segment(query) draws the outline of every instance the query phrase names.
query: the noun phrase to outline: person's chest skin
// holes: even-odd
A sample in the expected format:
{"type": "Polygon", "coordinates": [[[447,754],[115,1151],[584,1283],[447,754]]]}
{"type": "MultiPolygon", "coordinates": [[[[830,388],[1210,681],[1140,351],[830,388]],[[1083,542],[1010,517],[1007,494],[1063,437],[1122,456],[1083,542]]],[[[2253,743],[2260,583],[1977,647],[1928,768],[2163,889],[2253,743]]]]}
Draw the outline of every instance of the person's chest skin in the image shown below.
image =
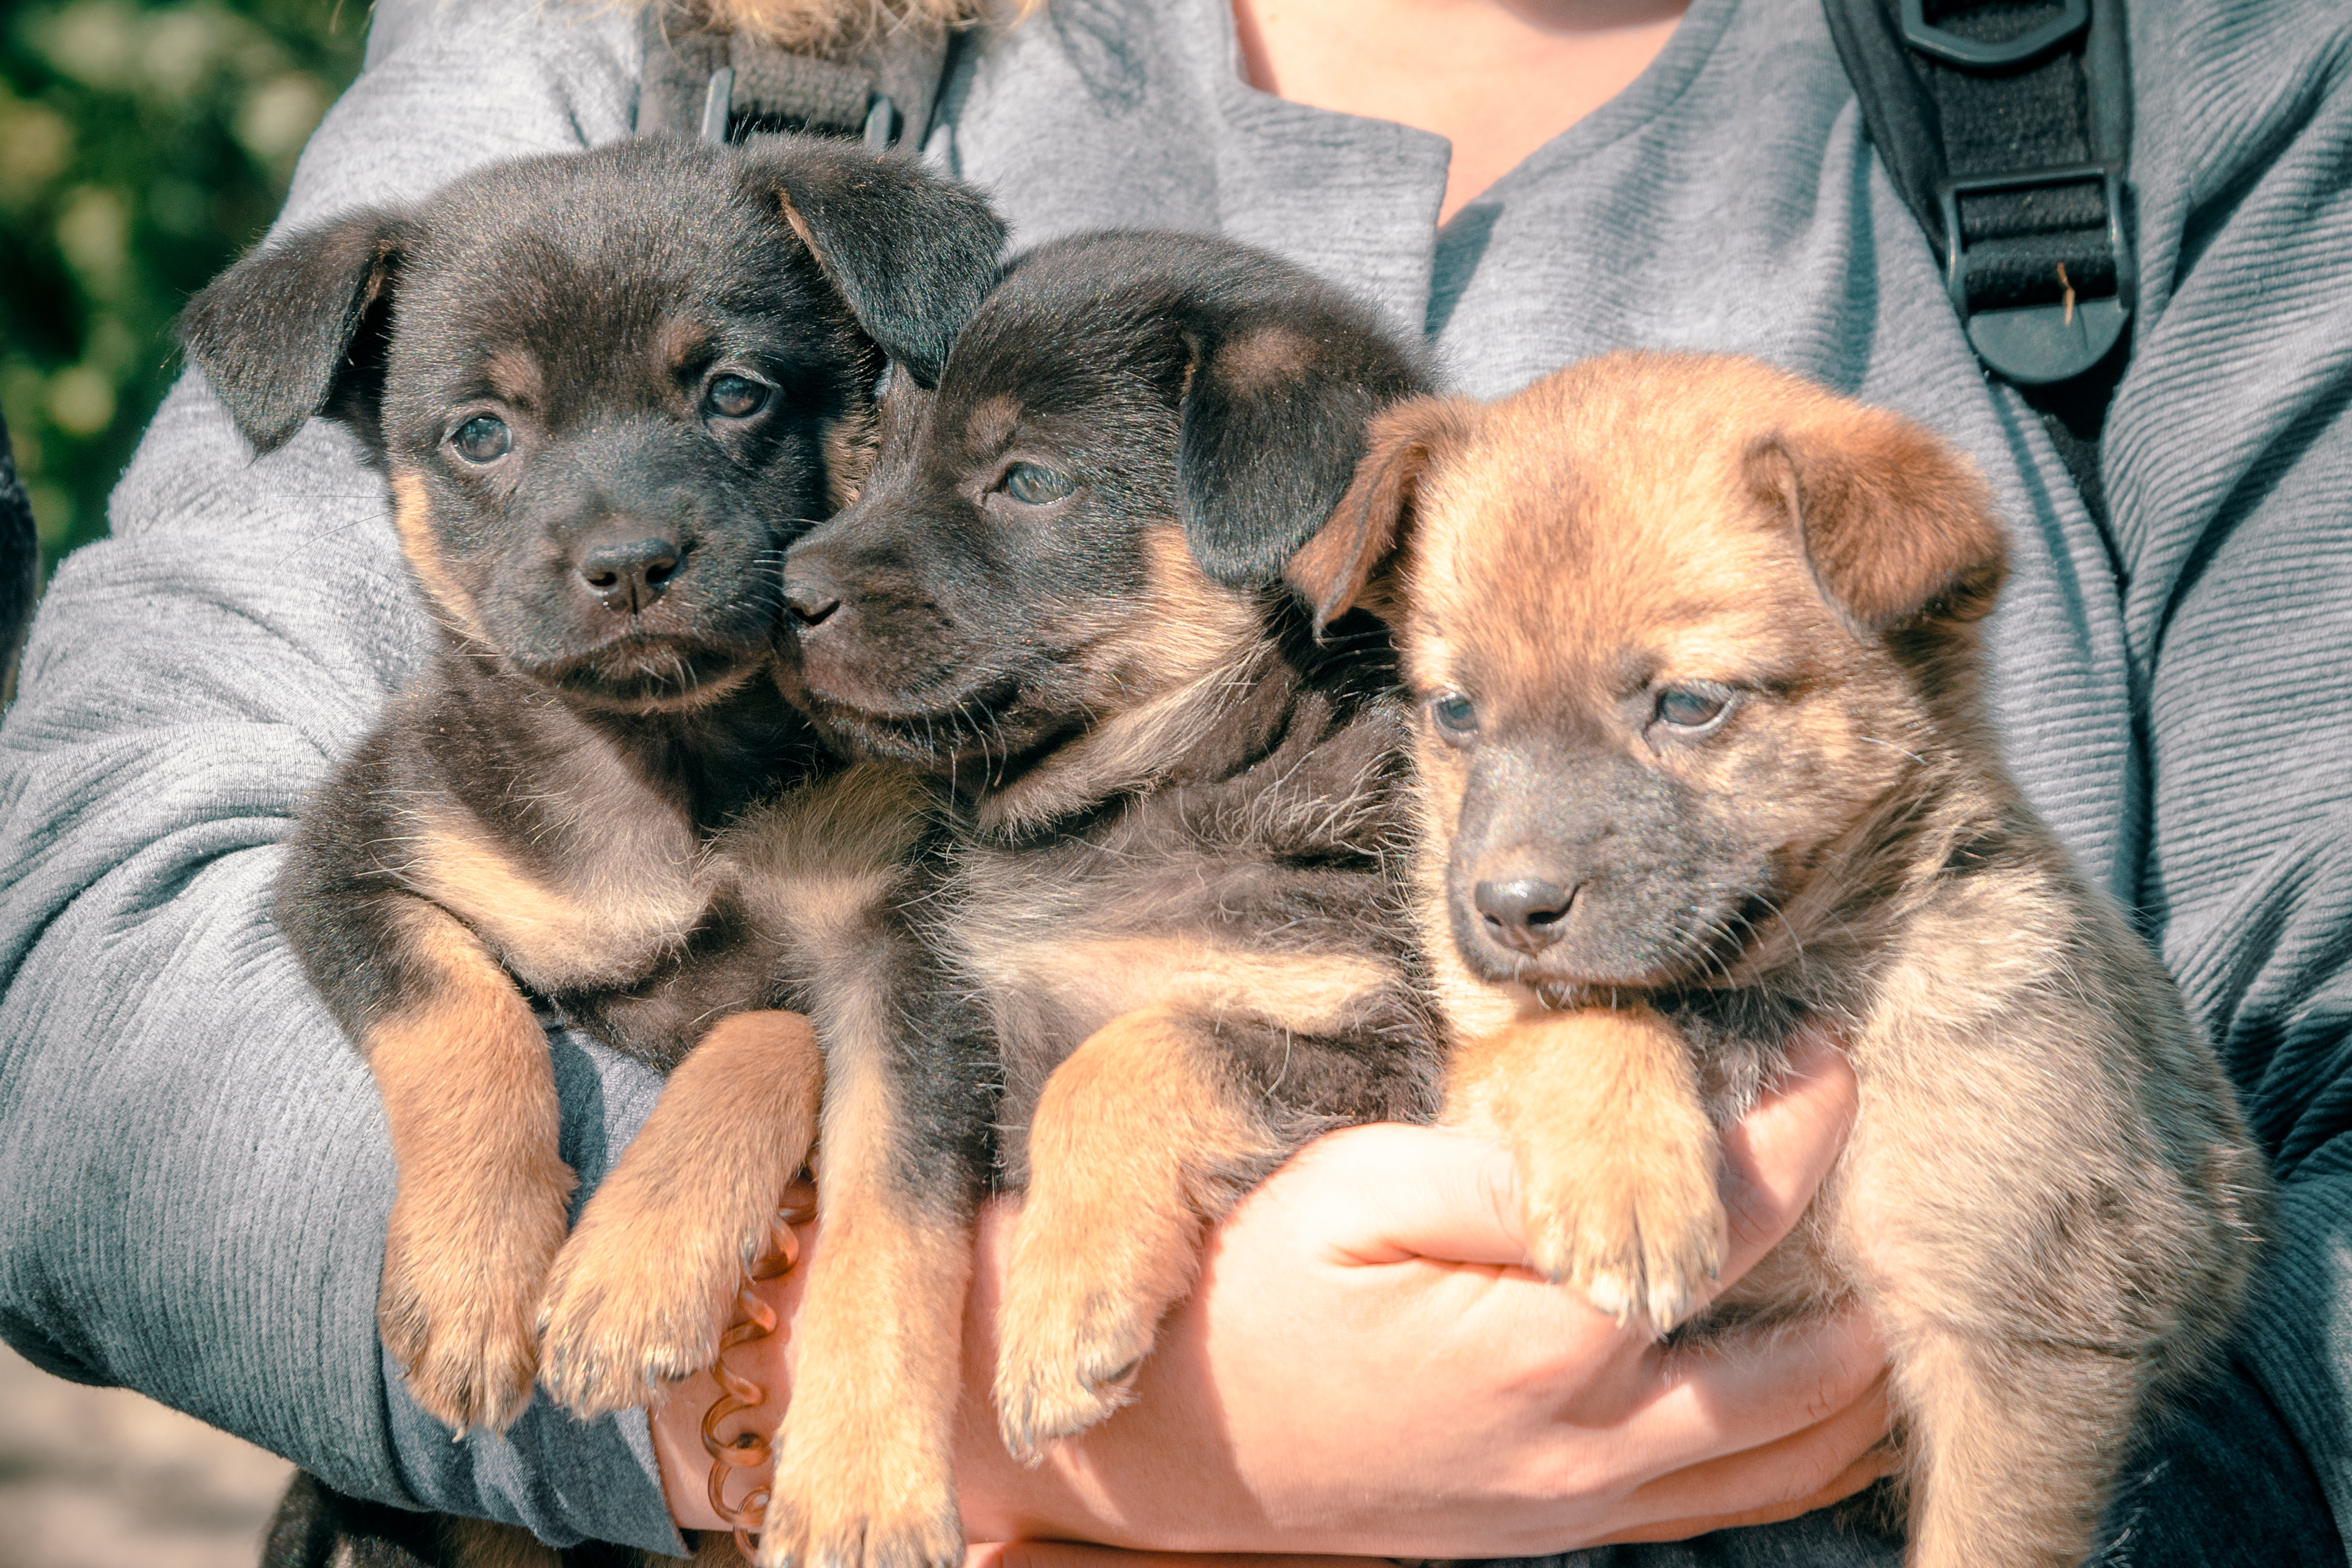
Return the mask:
{"type": "Polygon", "coordinates": [[[988,189],[1013,227],[1013,249],[1100,226],[1213,231],[1274,250],[1374,300],[1401,328],[1428,332],[1455,390],[1497,396],[1576,359],[1625,346],[1748,353],[1927,423],[1972,453],[1999,495],[2011,535],[2013,574],[1990,629],[1994,700],[2007,758],[2028,795],[2095,878],[2131,896],[2136,775],[2117,589],[2105,548],[2038,423],[2010,392],[1989,387],[1953,316],[1927,241],[1873,157],[1816,0],[1695,0],[1647,68],[1438,224],[1448,184],[1450,145],[1432,132],[1288,101],[1251,87],[1228,0],[1055,0],[1033,20],[968,47],[955,67],[929,153],[988,189]]]}

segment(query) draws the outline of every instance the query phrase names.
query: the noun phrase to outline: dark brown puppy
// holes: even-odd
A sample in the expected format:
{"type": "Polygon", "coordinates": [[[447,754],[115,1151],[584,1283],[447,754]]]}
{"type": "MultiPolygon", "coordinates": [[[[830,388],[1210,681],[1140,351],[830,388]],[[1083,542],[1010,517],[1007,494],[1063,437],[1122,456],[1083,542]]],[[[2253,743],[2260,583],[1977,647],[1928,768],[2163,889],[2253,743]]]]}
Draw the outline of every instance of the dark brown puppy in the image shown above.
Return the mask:
{"type": "MultiPolygon", "coordinates": [[[[713,1320],[814,1131],[816,1042],[797,1010],[839,1024],[844,955],[903,972],[880,901],[922,830],[909,789],[838,770],[775,685],[781,551],[856,485],[882,353],[925,377],[993,272],[1002,227],[976,195],[913,166],[816,143],[772,140],[748,153],[651,141],[488,167],[411,209],[360,212],[255,253],[194,300],[182,326],[190,353],[257,448],[273,450],[318,412],[350,427],[388,481],[403,549],[442,626],[433,661],[310,805],[290,847],[276,908],[310,975],[367,1058],[384,1098],[400,1180],[381,1289],[381,1329],[420,1405],[453,1428],[503,1426],[530,1397],[542,1283],[564,1237],[572,1176],[556,1153],[557,1100],[533,992],[620,1047],[667,1069],[709,1031],[656,1122],[716,1103],[748,1123],[725,1202],[661,1215],[659,1177],[626,1161],[590,1210],[620,1227],[676,1229],[702,1316],[646,1326],[627,1246],[573,1269],[562,1340],[574,1402],[632,1395],[709,1360],[713,1320]]],[[[920,1023],[897,1013],[855,1020],[898,1037],[920,1023]]]]}
{"type": "Polygon", "coordinates": [[[1725,1243],[1714,1130],[1779,1071],[1790,1030],[1813,1018],[1838,1033],[1861,1080],[1859,1120],[1804,1226],[1717,1306],[1710,1323],[1818,1312],[1858,1294],[1889,1341],[1910,1481],[1910,1562],[1929,1567],[2074,1564],[2084,1555],[2142,1400],[2196,1373],[2217,1349],[2248,1286],[2267,1181],[2220,1068],[2152,953],[2078,874],[2003,771],[1979,686],[1979,627],[2004,575],[2005,541],[1982,480],[1932,435],[1748,360],[1621,354],[1568,369],[1495,405],[1425,399],[1383,417],[1354,491],[1289,572],[1326,616],[1367,603],[1391,616],[1427,719],[1420,748],[1430,835],[1421,853],[1420,904],[1454,1036],[1447,1115],[1496,1131],[1516,1150],[1535,1261],[1621,1318],[1641,1311],[1662,1332],[1706,1298],[1725,1243]]]}
{"type": "MultiPolygon", "coordinates": [[[[824,728],[860,750],[928,769],[951,784],[959,842],[929,932],[963,986],[984,1005],[1003,1058],[1003,1177],[1027,1189],[1000,1328],[999,1412],[1006,1442],[1020,1454],[1108,1415],[1194,1268],[1202,1227],[1312,1132],[1346,1121],[1426,1117],[1434,1106],[1433,1039],[1403,903],[1404,721],[1386,639],[1368,616],[1318,646],[1278,573],[1345,489],[1370,414],[1426,386],[1423,365],[1349,297],[1276,258],[1213,238],[1112,233],[1049,245],[1015,264],[959,335],[937,390],[886,399],[883,453],[862,497],[786,555],[803,702],[824,728]]],[[[932,1118],[912,1103],[898,1110],[908,1168],[929,1168],[944,1191],[982,1175],[926,1152],[932,1118]]],[[[964,1247],[961,1203],[939,1199],[939,1251],[964,1247]]],[[[830,1549],[827,1521],[785,1516],[790,1539],[830,1549]]],[[[787,1448],[785,1473],[814,1454],[787,1448]]]]}

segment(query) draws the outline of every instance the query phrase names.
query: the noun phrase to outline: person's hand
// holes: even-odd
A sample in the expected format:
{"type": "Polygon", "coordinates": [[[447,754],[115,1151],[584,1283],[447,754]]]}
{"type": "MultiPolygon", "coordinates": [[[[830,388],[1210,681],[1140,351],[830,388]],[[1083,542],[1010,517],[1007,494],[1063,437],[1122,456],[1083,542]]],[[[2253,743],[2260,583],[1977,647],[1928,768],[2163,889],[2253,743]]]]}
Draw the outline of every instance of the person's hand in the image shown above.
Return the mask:
{"type": "MultiPolygon", "coordinates": [[[[1606,1540],[1668,1539],[1796,1515],[1855,1490],[1886,1469],[1883,1348],[1858,1312],[1759,1342],[1665,1348],[1524,1271],[1509,1159],[1479,1139],[1449,1130],[1382,1126],[1345,1130],[1313,1143],[1248,1198],[1211,1238],[1200,1287],[1170,1318],[1129,1407],[1026,1470],[1004,1455],[989,1403],[992,1317],[1010,1205],[987,1212],[966,1342],[967,1390],[958,1465],[967,1530],[975,1541],[1076,1540],[1168,1551],[1492,1556],[1549,1553],[1606,1540]]],[[[1799,1054],[1797,1077],[1724,1137],[1732,1242],[1726,1287],[1793,1226],[1841,1146],[1854,1107],[1855,1081],[1842,1055],[1817,1042],[1799,1054]]],[[[716,1524],[700,1500],[709,1467],[694,1428],[717,1387],[699,1377],[681,1385],[654,1422],[674,1510],[686,1526],[716,1524]]],[[[782,1279],[776,1304],[789,1314],[804,1269],[782,1279]]],[[[751,1373],[772,1389],[781,1384],[772,1364],[751,1373]]]]}

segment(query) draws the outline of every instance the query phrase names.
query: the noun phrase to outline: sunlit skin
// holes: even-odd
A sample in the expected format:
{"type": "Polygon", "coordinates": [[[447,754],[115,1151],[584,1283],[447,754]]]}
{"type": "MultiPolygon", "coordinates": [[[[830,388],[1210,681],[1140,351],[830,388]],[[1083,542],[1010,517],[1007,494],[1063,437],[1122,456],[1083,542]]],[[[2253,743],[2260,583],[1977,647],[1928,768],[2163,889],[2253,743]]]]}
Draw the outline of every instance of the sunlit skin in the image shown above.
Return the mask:
{"type": "Polygon", "coordinates": [[[1254,87],[1297,103],[1412,126],[1447,138],[1454,144],[1441,224],[1549,141],[1614,98],[1649,66],[1669,40],[1688,0],[1233,0],[1244,71],[1254,87]]]}

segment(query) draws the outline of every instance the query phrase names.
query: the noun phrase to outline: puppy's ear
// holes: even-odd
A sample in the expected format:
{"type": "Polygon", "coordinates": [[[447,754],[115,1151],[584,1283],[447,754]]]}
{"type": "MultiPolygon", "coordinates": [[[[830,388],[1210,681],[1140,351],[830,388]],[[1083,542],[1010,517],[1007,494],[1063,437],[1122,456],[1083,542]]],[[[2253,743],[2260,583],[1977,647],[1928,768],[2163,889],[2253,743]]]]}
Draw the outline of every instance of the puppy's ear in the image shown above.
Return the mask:
{"type": "Polygon", "coordinates": [[[373,447],[382,447],[379,412],[386,324],[404,253],[412,237],[410,221],[401,214],[371,210],[296,234],[247,256],[194,298],[179,321],[178,334],[190,360],[201,370],[247,439],[264,455],[284,445],[312,415],[326,414],[353,426],[373,447]]]}
{"type": "Polygon", "coordinates": [[[1440,450],[1464,437],[1472,406],[1460,399],[1420,396],[1373,417],[1367,429],[1367,451],[1358,465],[1351,484],[1321,528],[1286,562],[1283,577],[1312,607],[1314,634],[1319,638],[1330,623],[1358,605],[1392,622],[1401,607],[1394,601],[1391,566],[1412,533],[1420,483],[1440,450]]]}
{"type": "Polygon", "coordinates": [[[1205,574],[1226,586],[1265,585],[1277,580],[1288,560],[1327,520],[1349,488],[1366,448],[1366,425],[1381,410],[1430,389],[1419,363],[1359,309],[1318,288],[1297,302],[1264,302],[1196,317],[1189,330],[1193,353],[1183,407],[1179,483],[1188,542],[1205,574]]]}
{"type": "Polygon", "coordinates": [[[1744,455],[1745,479],[1756,500],[1784,515],[1794,528],[1819,592],[1857,637],[1868,638],[1922,617],[1969,622],[1989,614],[2007,572],[2007,543],[1988,486],[1966,458],[1924,428],[1888,412],[1846,406],[1822,419],[1758,438],[1744,455]]]}
{"type": "Polygon", "coordinates": [[[774,203],[870,339],[927,389],[935,386],[952,339],[996,279],[1006,227],[976,190],[927,171],[908,156],[878,156],[821,143],[794,143],[751,157],[746,175],[756,194],[774,203]]]}

